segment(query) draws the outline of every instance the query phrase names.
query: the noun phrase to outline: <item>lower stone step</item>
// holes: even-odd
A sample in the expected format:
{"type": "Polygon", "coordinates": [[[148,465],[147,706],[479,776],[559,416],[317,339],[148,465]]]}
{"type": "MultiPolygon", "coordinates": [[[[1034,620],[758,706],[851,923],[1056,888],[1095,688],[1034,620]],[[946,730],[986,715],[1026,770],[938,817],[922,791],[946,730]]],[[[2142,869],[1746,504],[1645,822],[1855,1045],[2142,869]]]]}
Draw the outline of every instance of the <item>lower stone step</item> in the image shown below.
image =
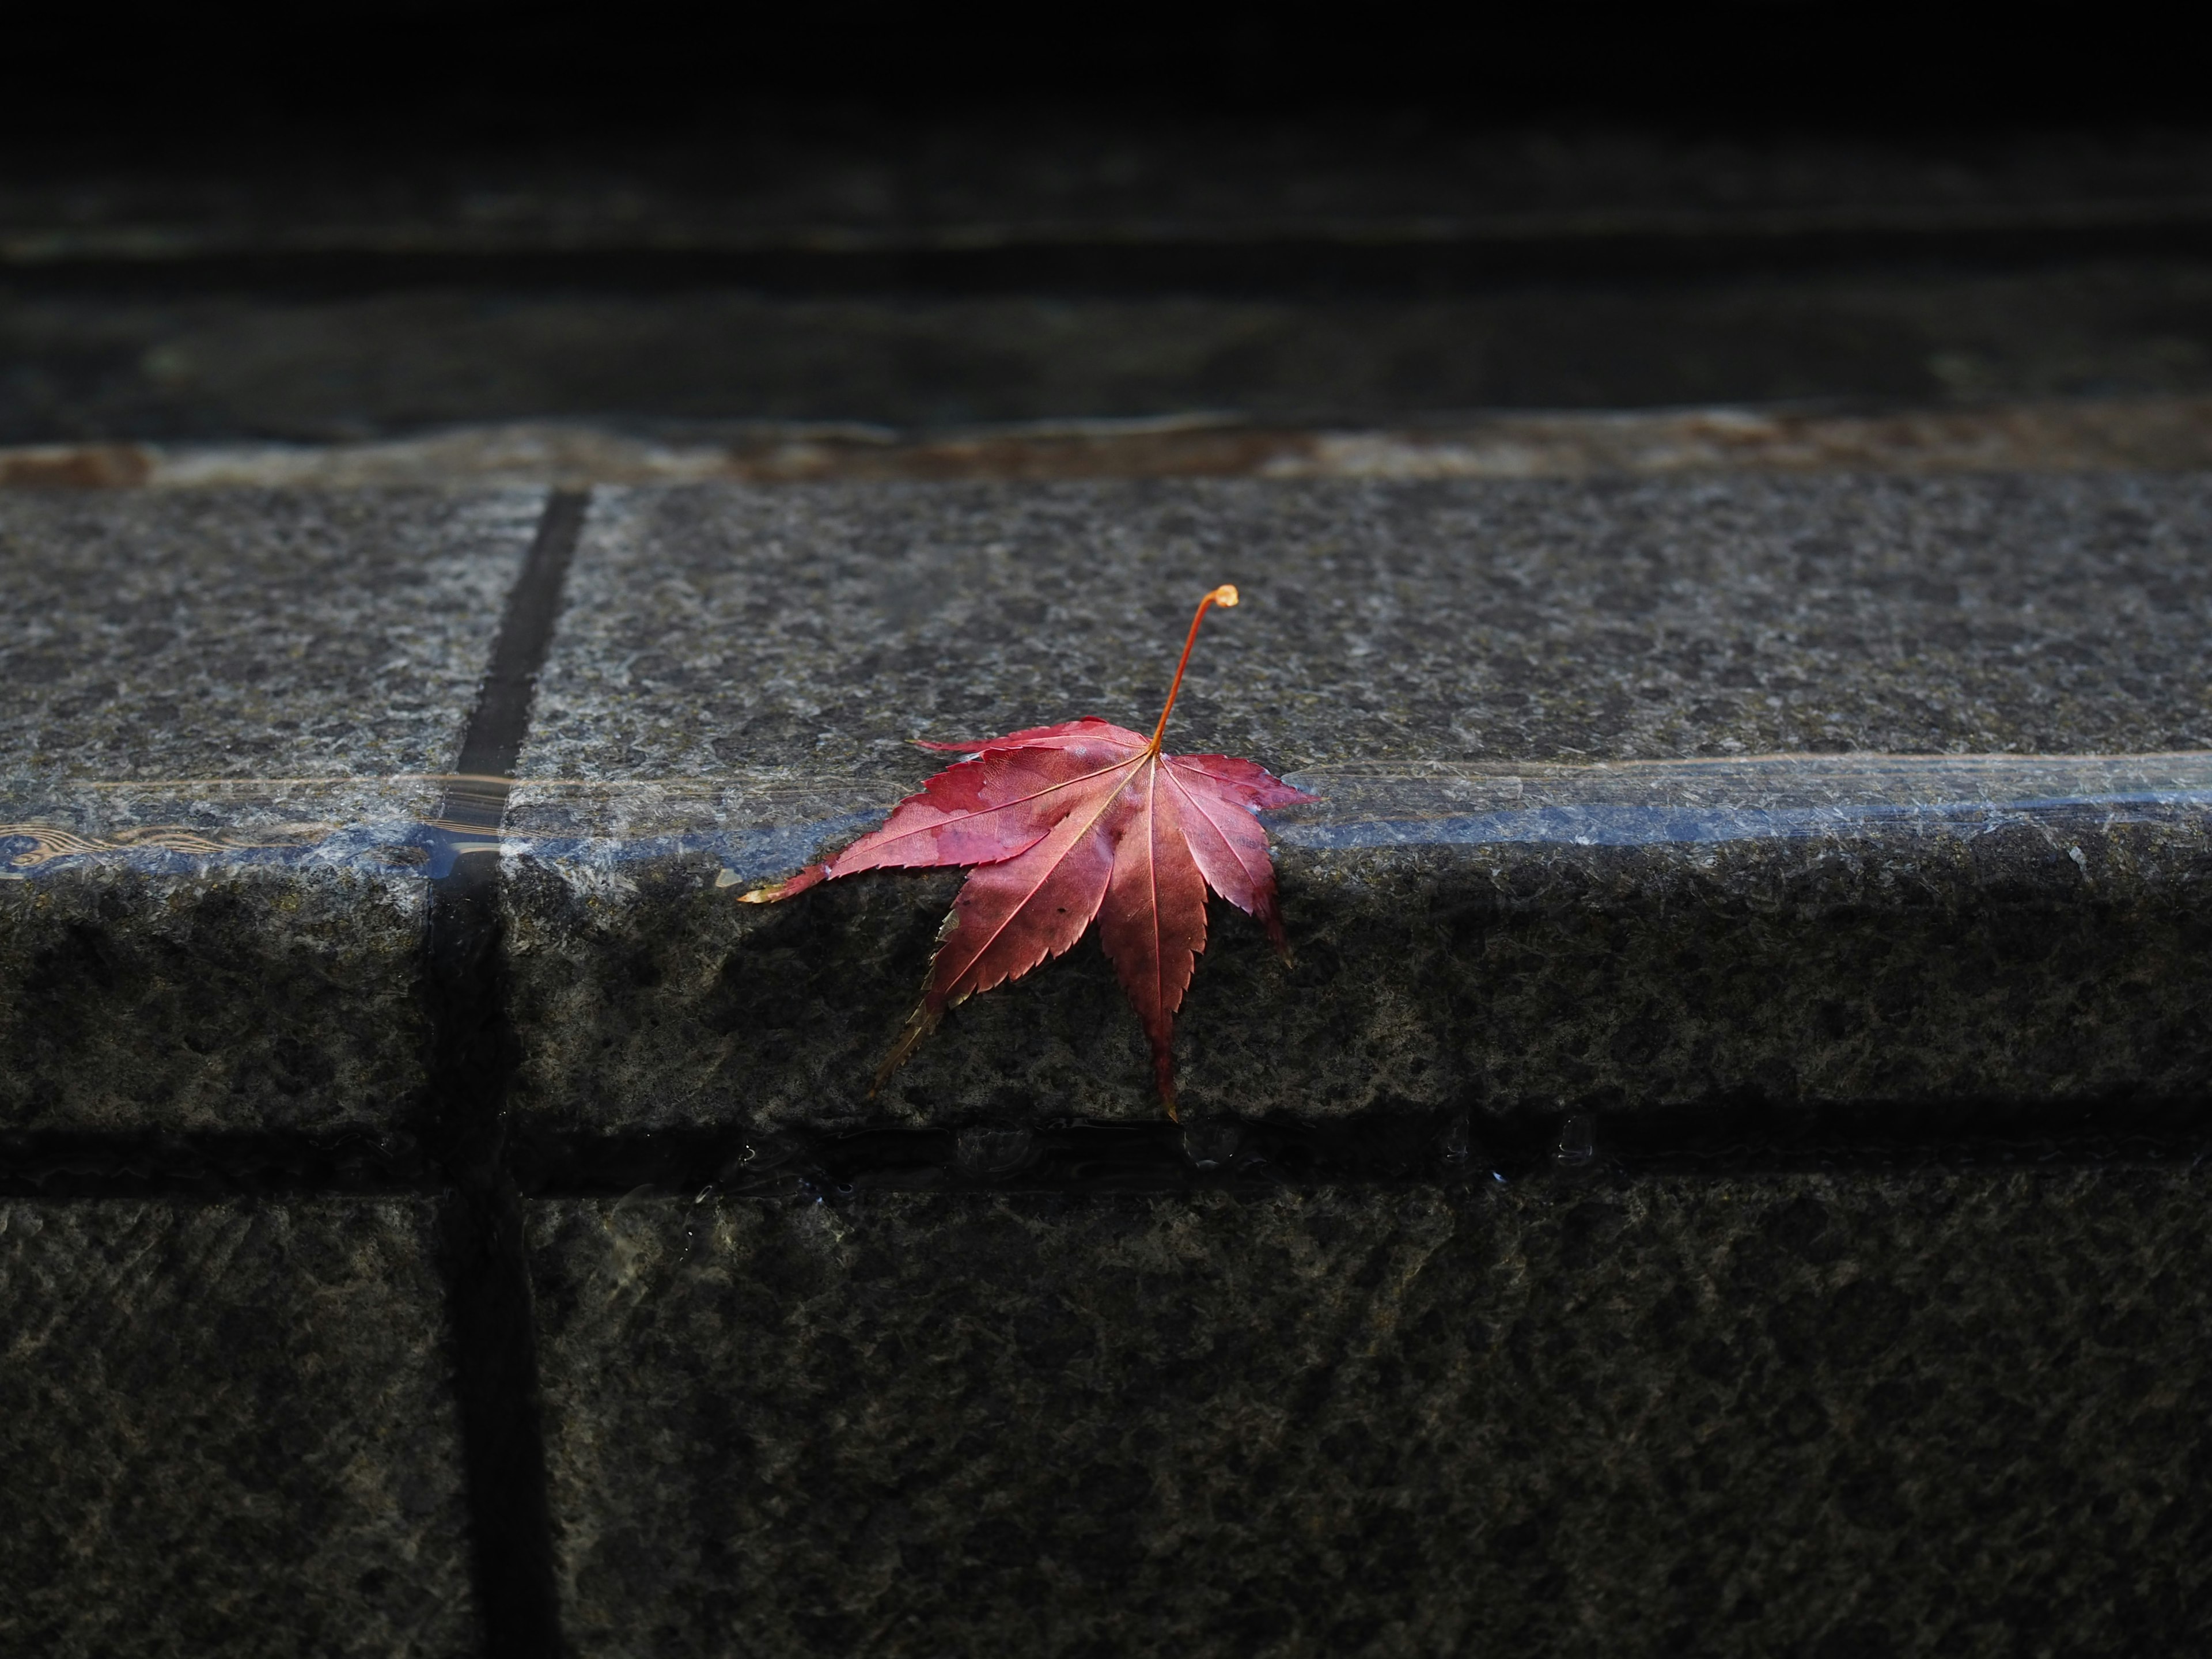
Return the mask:
{"type": "Polygon", "coordinates": [[[0,1200],[0,1649],[16,1654],[463,1655],[480,1646],[441,1282],[434,1265],[435,1205],[429,1200],[323,1200],[288,1202],[0,1200]]]}
{"type": "Polygon", "coordinates": [[[1346,1655],[1452,1651],[1888,1654],[1982,1650],[2017,1638],[2064,1653],[2185,1647],[2212,1628],[2212,1277],[2208,1177],[2197,1169],[1923,1169],[1879,1173],[1540,1179],[1159,1197],[862,1195],[836,1203],[650,1197],[540,1203],[531,1220],[565,1629],[580,1651],[600,1655],[933,1653],[1346,1655]]]}

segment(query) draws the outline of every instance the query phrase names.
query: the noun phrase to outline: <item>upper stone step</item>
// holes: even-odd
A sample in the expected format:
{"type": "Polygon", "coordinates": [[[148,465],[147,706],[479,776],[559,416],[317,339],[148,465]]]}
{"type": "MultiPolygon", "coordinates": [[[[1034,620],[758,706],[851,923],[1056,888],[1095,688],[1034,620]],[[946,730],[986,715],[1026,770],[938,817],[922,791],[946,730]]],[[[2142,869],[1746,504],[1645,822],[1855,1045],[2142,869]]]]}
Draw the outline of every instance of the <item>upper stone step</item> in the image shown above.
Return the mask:
{"type": "Polygon", "coordinates": [[[1816,1113],[1911,1104],[2030,1114],[2179,1097],[2212,1080],[2204,890],[2212,766],[2200,664],[2212,615],[2212,492],[2203,479],[1990,477],[1622,483],[859,486],[605,491],[585,531],[509,817],[510,943],[527,1114],[542,1128],[598,1132],[710,1125],[818,1127],[1157,1115],[1141,1036],[1091,946],[961,1006],[878,1096],[868,1084],[912,1004],[957,877],[874,874],[766,908],[732,902],[872,826],[943,760],[910,747],[1094,714],[1144,730],[1158,708],[1192,602],[1227,580],[1246,603],[1207,625],[1168,737],[1170,750],[1249,756],[1322,798],[1271,817],[1296,967],[1279,968],[1255,927],[1221,906],[1177,1030],[1185,1112],[1314,1119],[1369,1110],[1712,1110],[1750,1102],[1816,1113]]]}
{"type": "Polygon", "coordinates": [[[15,492],[0,498],[0,1129],[357,1129],[391,1124],[422,1089],[428,1024],[419,994],[421,943],[435,839],[428,833],[543,499],[541,491],[353,494],[221,490],[185,495],[15,492]]]}
{"type": "Polygon", "coordinates": [[[1249,756],[1320,798],[1269,817],[1296,965],[1282,968],[1248,920],[1219,906],[1177,1032],[1185,1112],[1313,1123],[1358,1113],[1612,1114],[1695,1124],[1753,1105],[1847,1124],[1870,1109],[2117,1124],[2200,1097],[2212,1073],[2207,1019],[2212,752],[2201,665],[2212,623],[2212,484],[2190,477],[721,486],[601,491],[589,507],[501,835],[442,819],[471,705],[545,499],[540,493],[210,492],[0,497],[10,620],[0,700],[9,880],[0,884],[0,1123],[11,1130],[378,1130],[404,1124],[426,1087],[425,915],[437,873],[503,846],[506,977],[524,1123],[542,1134],[812,1130],[1158,1118],[1142,1037],[1091,945],[962,1006],[878,1095],[869,1083],[913,1003],[958,876],[868,875],[769,907],[734,902],[876,823],[944,759],[912,747],[1091,714],[1142,728],[1158,708],[1194,596],[1233,580],[1245,603],[1208,623],[1168,737],[1171,750],[1249,756]]]}

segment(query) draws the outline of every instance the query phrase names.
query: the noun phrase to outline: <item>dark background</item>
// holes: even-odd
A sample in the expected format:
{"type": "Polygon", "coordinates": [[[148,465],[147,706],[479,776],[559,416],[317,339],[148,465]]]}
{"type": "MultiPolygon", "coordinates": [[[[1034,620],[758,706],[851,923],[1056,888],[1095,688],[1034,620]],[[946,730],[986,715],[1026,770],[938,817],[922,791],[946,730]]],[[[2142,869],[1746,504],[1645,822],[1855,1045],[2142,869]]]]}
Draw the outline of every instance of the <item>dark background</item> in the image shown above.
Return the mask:
{"type": "Polygon", "coordinates": [[[2206,111],[2197,36],[2166,8],[1820,6],[1788,1],[1684,7],[1350,8],[1310,5],[988,9],[592,6],[399,3],[310,7],[27,9],[11,19],[0,120],[11,139],[162,161],[178,142],[321,143],[380,148],[551,141],[696,140],[864,118],[895,124],[994,111],[1302,122],[1386,118],[1466,129],[1595,123],[1650,127],[1672,134],[1901,136],[2203,122],[2206,111]]]}
{"type": "Polygon", "coordinates": [[[1481,410],[1753,404],[1857,408],[2212,394],[2212,147],[2197,41],[2148,8],[1966,9],[1790,5],[1421,11],[1285,6],[988,11],[399,4],[194,11],[125,7],[12,16],[0,64],[0,443],[351,440],[534,419],[659,430],[845,422],[904,431],[1211,412],[1275,425],[1420,422],[1481,410]]]}

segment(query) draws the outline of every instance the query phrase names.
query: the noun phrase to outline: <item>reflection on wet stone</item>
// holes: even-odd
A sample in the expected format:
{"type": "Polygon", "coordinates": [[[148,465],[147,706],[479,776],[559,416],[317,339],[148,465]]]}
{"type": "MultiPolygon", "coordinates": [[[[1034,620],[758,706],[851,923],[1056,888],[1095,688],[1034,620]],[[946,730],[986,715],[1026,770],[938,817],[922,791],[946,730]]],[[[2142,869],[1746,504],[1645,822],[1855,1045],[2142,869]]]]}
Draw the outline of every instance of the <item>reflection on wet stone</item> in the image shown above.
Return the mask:
{"type": "Polygon", "coordinates": [[[423,823],[436,814],[436,775],[452,765],[493,633],[542,501],[538,491],[346,493],[259,490],[176,496],[15,494],[0,497],[0,1127],[11,1131],[323,1131],[388,1125],[421,1085],[424,1024],[416,977],[428,875],[423,823]]]}

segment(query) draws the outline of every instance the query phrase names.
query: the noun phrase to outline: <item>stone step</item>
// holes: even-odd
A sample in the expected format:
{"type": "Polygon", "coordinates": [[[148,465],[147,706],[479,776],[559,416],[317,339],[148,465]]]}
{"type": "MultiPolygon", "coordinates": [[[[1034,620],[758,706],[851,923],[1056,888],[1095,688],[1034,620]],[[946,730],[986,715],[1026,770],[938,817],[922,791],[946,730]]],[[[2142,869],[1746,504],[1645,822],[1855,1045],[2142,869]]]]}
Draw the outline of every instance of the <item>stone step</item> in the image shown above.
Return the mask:
{"type": "Polygon", "coordinates": [[[1085,713],[1143,724],[1192,594],[1233,577],[1248,603],[1211,623],[1176,720],[1180,746],[1255,757],[1321,798],[1272,819],[1297,967],[1284,973],[1241,917],[1220,915],[1182,1026],[1188,1096],[1199,1112],[1310,1119],[1381,1110],[1646,1110],[1752,1097],[1787,1108],[2172,1103],[2205,1083],[2198,882],[2209,778],[2199,692],[2205,495],[2192,477],[1545,483],[719,487],[602,491],[586,526],[504,828],[447,822],[461,724],[536,519],[534,495],[18,495],[3,503],[21,642],[10,654],[11,1127],[241,1131],[395,1125],[422,1085],[418,939],[432,884],[465,848],[503,847],[508,970],[525,1118],[566,1133],[702,1125],[822,1127],[1148,1115],[1136,1031],[1092,951],[960,1009],[891,1091],[867,1098],[872,1061],[903,1018],[953,878],[877,877],[766,910],[731,901],[859,832],[935,767],[910,738],[975,735],[1085,713]]]}
{"type": "Polygon", "coordinates": [[[1662,1651],[1739,1655],[1967,1650],[2027,1619],[2054,1652],[2159,1646],[2207,1622],[2207,1233],[2203,1172],[2109,1169],[1534,1181],[1180,1198],[866,1194],[836,1205],[665,1197],[543,1203],[531,1218],[565,1632],[588,1653],[1079,1652],[1662,1651]]]}
{"type": "Polygon", "coordinates": [[[595,490],[227,489],[0,493],[0,1304],[20,1339],[0,1362],[0,1631],[44,1650],[464,1651],[562,1628],[574,1650],[1372,1650],[1644,1629],[1716,1651],[1881,1651],[2039,1624],[2058,1646],[2183,1646],[2203,1627],[2206,1006],[2205,477],[2105,474],[651,485],[595,490]],[[765,908],[734,901],[868,826],[939,763],[913,746],[1085,714],[1151,720],[1195,595],[1230,580],[1244,602],[1206,623],[1170,746],[1250,755],[1320,797],[1270,817],[1297,966],[1220,909],[1178,1029],[1185,1122],[1164,1121],[1134,1021],[1092,945],[963,1006],[880,1093],[868,1085],[913,1000],[956,878],[871,875],[765,908]]]}
{"type": "Polygon", "coordinates": [[[1665,484],[1193,484],[607,491],[594,502],[509,811],[509,931],[523,1114],[562,1131],[740,1122],[811,1127],[1150,1115],[1142,1041],[1093,949],[963,1006],[880,1097],[869,1079],[907,1013],[957,878],[873,876],[767,909],[729,902],[851,838],[939,765],[910,739],[960,739],[1087,714],[1146,726],[1194,597],[1229,579],[1247,603],[1211,621],[1176,713],[1171,748],[1252,757],[1322,799],[1271,816],[1296,968],[1279,969],[1255,927],[1220,910],[1180,1026],[1185,1095],[1196,1112],[1310,1119],[1381,1110],[1652,1110],[1754,1098],[1779,1109],[2011,1105],[2029,1111],[2179,1100],[2212,1079],[2204,1020],[2205,717],[2198,678],[2209,499],[2200,479],[1851,479],[1665,484]]]}
{"type": "Polygon", "coordinates": [[[1482,412],[1743,404],[1881,406],[2212,394],[2212,143],[2185,131],[2009,140],[1693,140],[1612,133],[1464,131],[1328,120],[1261,133],[1159,118],[1132,125],[1073,115],[1042,130],[941,119],[890,138],[865,122],[579,159],[440,146],[346,154],[169,155],[158,175],[18,146],[0,180],[0,446],[407,443],[455,428],[570,422],[665,440],[685,428],[872,428],[954,435],[975,427],[1233,414],[1261,426],[1386,426],[1482,412]]]}
{"type": "Polygon", "coordinates": [[[1,1126],[8,1131],[396,1131],[422,1089],[430,1025],[420,985],[432,857],[428,832],[544,498],[539,492],[325,494],[246,492],[190,496],[20,493],[1,498],[0,832],[7,849],[0,888],[1,1126]]]}
{"type": "Polygon", "coordinates": [[[2014,269],[1920,263],[1747,275],[1735,269],[1662,280],[1601,269],[1570,283],[1413,283],[1415,295],[1248,292],[1096,294],[1068,277],[988,294],[765,295],[741,275],[720,283],[465,285],[334,295],[258,290],[102,295],[72,277],[50,294],[0,284],[0,349],[18,368],[0,386],[0,443],[344,443],[401,440],[457,426],[552,421],[671,428],[719,424],[929,428],[1231,413],[1263,425],[1382,427],[1474,411],[1675,408],[1743,404],[1881,409],[2064,398],[2212,395],[2212,283],[2197,260],[2096,253],[2014,269]]]}
{"type": "Polygon", "coordinates": [[[0,487],[187,489],[589,488],[604,484],[990,480],[1030,482],[1101,477],[1370,478],[1395,481],[1774,472],[2187,471],[2212,468],[2212,397],[2110,396],[1874,411],[1754,407],[1433,416],[1417,424],[1320,429],[1273,425],[1219,411],[1147,418],[1059,421],[939,429],[836,423],[685,423],[679,426],[540,422],[453,428],[434,434],[356,443],[45,443],[0,447],[0,487]]]}
{"type": "Polygon", "coordinates": [[[466,1559],[469,1531],[431,1200],[294,1199],[287,1203],[0,1198],[0,1304],[9,1335],[0,1366],[0,1645],[18,1653],[470,1653],[483,1639],[466,1559]]]}
{"type": "Polygon", "coordinates": [[[437,144],[303,154],[181,150],[159,173],[51,149],[17,155],[0,182],[0,269],[133,267],[319,255],[370,259],[775,250],[827,255],[1048,246],[1583,241],[1662,235],[1687,244],[1855,233],[2113,228],[2203,222],[2212,143],[2191,130],[2046,132],[2021,140],[1922,136],[1908,144],[1835,134],[1819,138],[1562,129],[1504,130],[1328,117],[1252,126],[1152,111],[1136,120],[1092,107],[1052,119],[910,112],[892,121],[850,107],[836,116],[719,134],[712,143],[635,143],[584,156],[525,145],[437,144]]]}

